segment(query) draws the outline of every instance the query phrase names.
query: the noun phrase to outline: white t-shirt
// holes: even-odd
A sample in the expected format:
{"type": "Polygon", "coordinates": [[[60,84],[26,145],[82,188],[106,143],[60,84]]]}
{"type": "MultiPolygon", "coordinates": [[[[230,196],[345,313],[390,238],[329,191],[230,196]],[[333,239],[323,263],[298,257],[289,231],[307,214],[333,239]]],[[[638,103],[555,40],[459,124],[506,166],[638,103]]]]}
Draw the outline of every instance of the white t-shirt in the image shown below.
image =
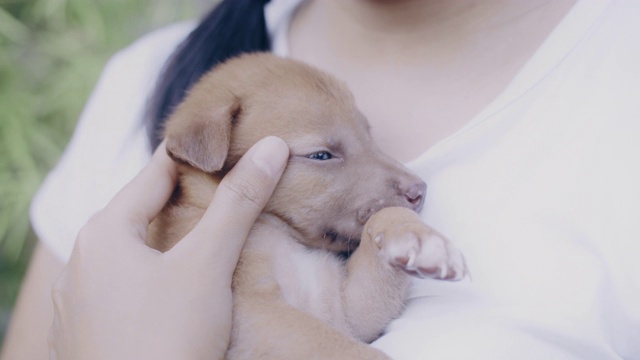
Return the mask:
{"type": "MultiPolygon", "coordinates": [[[[640,1],[579,0],[503,93],[461,130],[437,144],[407,165],[430,184],[424,219],[455,242],[464,253],[473,279],[455,283],[416,279],[405,314],[388,326],[388,332],[373,344],[397,359],[640,359],[640,20],[640,1]]],[[[34,199],[31,210],[32,223],[40,239],[62,260],[68,259],[78,229],[117,192],[149,160],[149,148],[141,118],[146,100],[165,60],[194,24],[180,24],[151,33],[116,55],[107,66],[81,118],[69,147],[34,199]]],[[[276,54],[287,56],[287,25],[298,0],[273,0],[264,10],[276,54]]]]}

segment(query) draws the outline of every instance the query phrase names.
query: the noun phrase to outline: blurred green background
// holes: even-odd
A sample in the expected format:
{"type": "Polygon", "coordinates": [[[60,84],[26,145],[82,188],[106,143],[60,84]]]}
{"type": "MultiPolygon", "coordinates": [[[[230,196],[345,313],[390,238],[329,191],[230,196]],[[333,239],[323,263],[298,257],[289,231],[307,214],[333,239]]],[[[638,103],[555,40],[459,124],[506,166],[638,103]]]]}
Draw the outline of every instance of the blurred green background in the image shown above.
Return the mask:
{"type": "Polygon", "coordinates": [[[111,55],[145,33],[172,22],[197,18],[214,4],[214,0],[0,0],[0,347],[35,239],[29,225],[28,209],[31,198],[46,174],[56,163],[70,137],[80,112],[92,89],[103,66],[111,55]]]}

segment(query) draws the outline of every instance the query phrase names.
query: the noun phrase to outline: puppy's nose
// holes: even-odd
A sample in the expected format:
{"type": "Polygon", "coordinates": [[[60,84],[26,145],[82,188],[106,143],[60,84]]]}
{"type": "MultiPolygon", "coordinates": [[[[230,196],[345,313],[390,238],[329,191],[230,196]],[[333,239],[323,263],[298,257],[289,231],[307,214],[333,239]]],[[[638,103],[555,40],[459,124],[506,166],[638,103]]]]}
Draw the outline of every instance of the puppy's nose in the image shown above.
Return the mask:
{"type": "Polygon", "coordinates": [[[421,181],[419,182],[413,183],[407,186],[404,190],[404,196],[406,200],[411,206],[412,209],[416,211],[420,211],[424,203],[426,192],[427,187],[426,183],[421,181]]]}

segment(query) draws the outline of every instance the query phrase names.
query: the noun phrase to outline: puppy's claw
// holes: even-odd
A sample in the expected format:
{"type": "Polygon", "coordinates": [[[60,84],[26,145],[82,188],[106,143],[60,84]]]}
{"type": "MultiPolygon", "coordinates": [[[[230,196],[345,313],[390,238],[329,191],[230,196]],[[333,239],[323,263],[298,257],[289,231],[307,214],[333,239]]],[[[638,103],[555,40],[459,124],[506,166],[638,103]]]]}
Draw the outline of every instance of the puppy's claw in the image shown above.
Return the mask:
{"type": "Polygon", "coordinates": [[[447,266],[446,264],[442,264],[440,270],[440,278],[442,279],[446,279],[447,277],[447,266]]]}
{"type": "Polygon", "coordinates": [[[410,249],[408,255],[408,260],[406,264],[406,268],[409,269],[414,269],[414,265],[416,258],[416,252],[414,249],[410,249]]]}

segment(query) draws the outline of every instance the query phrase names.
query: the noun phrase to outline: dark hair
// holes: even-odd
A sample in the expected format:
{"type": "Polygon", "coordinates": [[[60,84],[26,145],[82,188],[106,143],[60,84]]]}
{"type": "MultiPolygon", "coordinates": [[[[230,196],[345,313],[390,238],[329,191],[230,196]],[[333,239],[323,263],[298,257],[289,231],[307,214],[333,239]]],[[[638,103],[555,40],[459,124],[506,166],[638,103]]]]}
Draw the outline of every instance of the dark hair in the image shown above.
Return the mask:
{"type": "Polygon", "coordinates": [[[145,120],[149,139],[152,149],[156,148],[162,140],[162,130],[166,119],[183,99],[186,93],[203,74],[225,60],[243,53],[270,50],[270,44],[264,14],[264,5],[270,0],[224,0],[212,10],[177,48],[167,62],[163,71],[158,80],[155,88],[146,109],[145,120]]]}

